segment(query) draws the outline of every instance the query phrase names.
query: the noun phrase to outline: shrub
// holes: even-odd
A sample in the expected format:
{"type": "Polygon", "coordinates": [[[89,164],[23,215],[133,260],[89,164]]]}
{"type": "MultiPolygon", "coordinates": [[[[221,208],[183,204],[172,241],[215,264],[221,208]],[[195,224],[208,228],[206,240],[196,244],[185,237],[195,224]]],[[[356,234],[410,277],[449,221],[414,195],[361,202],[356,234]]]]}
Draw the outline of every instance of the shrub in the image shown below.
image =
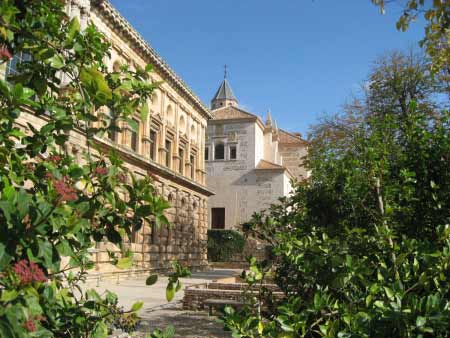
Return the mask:
{"type": "MultiPolygon", "coordinates": [[[[114,153],[104,153],[93,140],[108,131],[118,131],[115,123],[108,123],[100,112],[106,107],[117,113],[115,118],[133,127],[132,117],[138,110],[145,120],[145,108],[155,86],[146,80],[151,67],[131,71],[125,66],[118,72],[108,72],[104,61],[110,53],[110,46],[106,38],[92,24],[82,31],[77,18],[69,20],[65,12],[65,0],[1,0],[0,5],[0,68],[16,54],[29,56],[17,65],[17,72],[0,82],[0,337],[86,337],[106,338],[112,325],[132,330],[143,302],[136,302],[128,312],[118,306],[117,296],[110,292],[99,294],[94,290],[83,291],[80,285],[86,278],[87,271],[94,266],[89,251],[97,241],[107,239],[121,248],[120,254],[110,253],[111,263],[120,268],[130,268],[133,264],[132,254],[124,249],[124,240],[144,224],[155,219],[158,224],[169,224],[163,213],[169,204],[157,194],[150,178],[138,179],[126,169],[121,159],[114,153]],[[88,145],[82,165],[65,150],[70,134],[82,131],[86,134],[88,145]],[[25,113],[44,116],[42,128],[29,123],[26,134],[19,126],[19,119],[25,113]]],[[[168,300],[181,286],[178,277],[188,272],[176,264],[167,289],[168,300]]],[[[156,276],[147,280],[148,286],[156,281],[156,276]]],[[[162,337],[157,331],[152,337],[162,337]]]]}
{"type": "Polygon", "coordinates": [[[257,234],[274,245],[275,258],[271,266],[253,261],[249,272],[242,275],[250,285],[261,284],[268,272],[273,271],[276,282],[286,297],[281,305],[269,309],[270,297],[260,296],[253,304],[262,304],[266,306],[249,306],[238,313],[229,308],[224,317],[225,326],[233,332],[233,337],[304,337],[308,338],[325,337],[355,338],[364,337],[450,337],[450,112],[436,109],[425,100],[426,94],[415,98],[411,95],[397,96],[390,86],[401,89],[404,82],[414,95],[417,81],[407,81],[413,72],[410,63],[396,63],[375,73],[369,89],[370,99],[359,119],[352,119],[352,114],[326,125],[324,131],[309,150],[308,161],[311,176],[309,180],[297,185],[293,194],[264,214],[256,215],[246,228],[251,233],[257,234]],[[396,77],[391,77],[391,70],[395,71],[396,77]]]}
{"type": "Polygon", "coordinates": [[[244,236],[240,233],[234,230],[209,229],[208,232],[208,260],[215,262],[229,262],[234,255],[238,254],[242,254],[244,249],[245,244],[245,240],[244,236]]]}

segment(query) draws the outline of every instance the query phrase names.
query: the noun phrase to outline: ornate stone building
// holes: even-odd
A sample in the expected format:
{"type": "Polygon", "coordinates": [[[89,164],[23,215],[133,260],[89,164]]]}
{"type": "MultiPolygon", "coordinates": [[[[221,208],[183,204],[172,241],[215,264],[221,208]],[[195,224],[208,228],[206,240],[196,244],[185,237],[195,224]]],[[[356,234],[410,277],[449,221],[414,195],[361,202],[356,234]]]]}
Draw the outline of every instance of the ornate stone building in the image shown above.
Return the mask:
{"type": "Polygon", "coordinates": [[[307,173],[302,165],[302,158],[306,155],[307,143],[299,134],[293,134],[278,128],[268,112],[265,123],[257,116],[239,107],[238,102],[225,77],[211,102],[213,119],[208,122],[205,156],[207,172],[207,185],[217,193],[209,198],[209,216],[211,228],[233,228],[249,220],[253,213],[266,208],[271,204],[276,203],[279,197],[286,196],[291,192],[291,180],[301,180],[307,177],[307,173]]]}
{"type": "MultiPolygon", "coordinates": [[[[138,176],[153,175],[158,192],[169,201],[172,207],[166,212],[172,226],[159,229],[154,225],[147,224],[129,240],[128,246],[134,253],[135,265],[133,270],[163,269],[170,266],[170,262],[176,259],[194,269],[204,269],[207,265],[206,243],[208,226],[207,217],[207,199],[212,193],[206,186],[206,176],[204,156],[207,120],[211,117],[209,110],[170,67],[108,1],[82,0],[68,0],[67,11],[70,17],[79,17],[83,28],[91,21],[107,37],[113,46],[111,56],[107,63],[111,70],[123,64],[127,64],[131,67],[139,66],[143,68],[150,63],[155,67],[149,81],[162,82],[148,103],[150,114],[144,122],[138,113],[134,118],[139,126],[137,133],[123,124],[123,132],[94,140],[105,147],[115,148],[125,161],[127,167],[138,176]]],[[[96,270],[101,273],[116,270],[109,264],[106,249],[118,249],[106,242],[98,245],[93,252],[93,259],[96,263],[96,270]]],[[[81,154],[87,147],[85,135],[80,132],[73,132],[66,150],[81,160],[81,154]]],[[[28,121],[36,126],[43,125],[44,119],[24,112],[21,117],[22,126],[26,130],[28,121]]],[[[13,72],[17,56],[2,72],[13,72]]]]}

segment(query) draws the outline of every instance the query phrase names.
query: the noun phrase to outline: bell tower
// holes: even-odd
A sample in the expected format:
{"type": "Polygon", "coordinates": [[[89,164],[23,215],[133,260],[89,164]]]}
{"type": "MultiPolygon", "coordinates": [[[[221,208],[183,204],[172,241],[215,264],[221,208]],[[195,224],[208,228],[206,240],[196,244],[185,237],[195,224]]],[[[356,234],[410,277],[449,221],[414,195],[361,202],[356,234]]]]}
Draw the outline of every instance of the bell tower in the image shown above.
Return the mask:
{"type": "Polygon", "coordinates": [[[238,102],[227,80],[227,67],[225,64],[224,69],[224,78],[221,84],[214,97],[211,101],[211,106],[213,110],[216,109],[225,107],[230,106],[238,106],[238,102]]]}

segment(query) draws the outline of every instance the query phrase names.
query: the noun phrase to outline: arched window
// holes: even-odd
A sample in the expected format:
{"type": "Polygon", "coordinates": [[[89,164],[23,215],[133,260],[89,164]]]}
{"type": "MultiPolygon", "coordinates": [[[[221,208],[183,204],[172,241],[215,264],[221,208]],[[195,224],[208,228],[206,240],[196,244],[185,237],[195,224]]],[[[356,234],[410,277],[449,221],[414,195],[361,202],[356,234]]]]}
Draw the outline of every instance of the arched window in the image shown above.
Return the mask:
{"type": "Polygon", "coordinates": [[[186,131],[186,123],[185,119],[183,115],[182,114],[179,120],[179,129],[181,133],[185,133],[186,131]]]}
{"type": "Polygon", "coordinates": [[[172,106],[170,104],[167,108],[166,112],[166,116],[167,120],[169,123],[169,124],[173,125],[174,123],[174,111],[172,106]]]}
{"type": "Polygon", "coordinates": [[[226,157],[224,157],[225,153],[225,148],[223,143],[218,143],[220,144],[216,144],[214,149],[215,153],[215,159],[218,160],[222,160],[226,157]]]}
{"type": "Polygon", "coordinates": [[[196,129],[194,124],[192,124],[190,130],[190,136],[191,140],[194,140],[195,142],[196,138],[196,129]]]}
{"type": "Polygon", "coordinates": [[[121,68],[121,64],[117,59],[113,64],[113,71],[116,72],[120,72],[121,68]]]}
{"type": "Polygon", "coordinates": [[[155,110],[160,110],[158,109],[159,107],[159,96],[156,90],[152,93],[151,99],[152,105],[155,110]]]}

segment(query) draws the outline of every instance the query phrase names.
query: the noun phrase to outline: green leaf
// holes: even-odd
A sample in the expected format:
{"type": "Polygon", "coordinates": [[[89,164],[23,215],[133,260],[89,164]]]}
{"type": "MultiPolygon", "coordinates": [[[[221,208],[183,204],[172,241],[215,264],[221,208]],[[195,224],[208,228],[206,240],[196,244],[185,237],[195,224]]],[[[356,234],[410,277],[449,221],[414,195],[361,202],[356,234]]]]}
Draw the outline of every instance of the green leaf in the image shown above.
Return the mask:
{"type": "Polygon", "coordinates": [[[17,337],[13,331],[13,330],[11,327],[7,322],[3,320],[4,321],[0,321],[0,337],[4,337],[13,338],[17,337]]]}
{"type": "Polygon", "coordinates": [[[23,92],[23,87],[21,83],[19,83],[15,85],[12,92],[13,96],[17,99],[15,100],[20,100],[22,98],[23,92]]]}
{"type": "Polygon", "coordinates": [[[50,242],[39,239],[38,240],[38,246],[39,250],[38,253],[38,257],[42,259],[45,263],[46,266],[51,267],[53,264],[53,248],[51,243],[50,242]]]}
{"type": "Polygon", "coordinates": [[[174,297],[175,293],[175,289],[172,282],[169,282],[166,289],[166,298],[170,303],[174,297]]]}
{"type": "Polygon", "coordinates": [[[153,65],[151,64],[147,64],[145,68],[145,71],[148,72],[152,72],[153,70],[153,65]]]}
{"type": "Polygon", "coordinates": [[[366,298],[366,306],[369,307],[373,299],[373,296],[369,294],[366,298]]]}
{"type": "Polygon", "coordinates": [[[105,79],[103,74],[95,68],[89,68],[87,69],[83,68],[80,73],[80,78],[82,82],[86,87],[96,91],[97,95],[97,98],[104,102],[108,100],[112,99],[112,92],[105,79]]]}
{"type": "Polygon", "coordinates": [[[30,88],[26,87],[23,88],[22,99],[28,99],[34,95],[35,95],[35,91],[30,88]]]}
{"type": "Polygon", "coordinates": [[[147,121],[147,120],[149,113],[149,105],[146,103],[144,103],[141,108],[140,111],[140,116],[142,121],[147,121]]]}
{"type": "Polygon", "coordinates": [[[388,298],[391,299],[394,297],[394,294],[393,290],[387,287],[384,287],[385,292],[388,298]]]}
{"type": "Polygon", "coordinates": [[[73,253],[73,251],[69,244],[70,243],[66,240],[62,239],[61,242],[56,245],[56,248],[58,252],[61,256],[71,256],[73,253]]]}
{"type": "Polygon", "coordinates": [[[94,300],[98,302],[101,301],[101,298],[97,291],[93,289],[91,289],[86,291],[86,295],[87,299],[92,300],[94,300]]]}
{"type": "Polygon", "coordinates": [[[50,64],[53,68],[58,69],[60,69],[64,67],[64,59],[59,55],[55,55],[49,59],[50,64]]]}
{"type": "Polygon", "coordinates": [[[169,338],[173,337],[175,333],[175,329],[173,325],[168,325],[165,330],[164,333],[164,338],[169,338]]]}
{"type": "Polygon", "coordinates": [[[4,290],[1,295],[1,298],[0,298],[2,302],[9,302],[15,299],[18,295],[18,291],[16,290],[4,290]]]}
{"type": "Polygon", "coordinates": [[[116,266],[117,268],[122,269],[128,269],[132,267],[133,263],[133,258],[131,257],[125,257],[118,259],[116,266]]]}
{"type": "Polygon", "coordinates": [[[419,316],[416,319],[416,325],[417,327],[421,327],[425,325],[427,321],[427,319],[425,317],[419,316]]]}
{"type": "Polygon", "coordinates": [[[142,301],[141,301],[134,303],[132,306],[131,310],[132,312],[136,312],[142,309],[142,308],[144,304],[142,301]]]}
{"type": "Polygon", "coordinates": [[[179,279],[177,282],[175,291],[177,292],[181,290],[182,286],[182,283],[179,279]]]}
{"type": "Polygon", "coordinates": [[[2,243],[0,243],[0,269],[1,271],[9,264],[11,260],[11,256],[10,255],[6,253],[5,249],[6,249],[5,245],[2,243]]]}
{"type": "Polygon", "coordinates": [[[150,286],[151,285],[155,284],[156,283],[158,279],[158,275],[156,274],[152,274],[154,275],[150,275],[146,280],[146,285],[150,286]]]}
{"type": "Polygon", "coordinates": [[[320,309],[321,301],[321,297],[319,293],[317,291],[314,296],[314,308],[315,310],[319,310],[320,309]]]}
{"type": "Polygon", "coordinates": [[[102,321],[100,321],[96,324],[91,336],[93,338],[106,338],[108,334],[108,330],[106,324],[102,321]]]}
{"type": "Polygon", "coordinates": [[[70,42],[72,42],[75,36],[80,30],[80,23],[77,17],[76,16],[70,21],[69,25],[67,41],[70,42]]]}
{"type": "Polygon", "coordinates": [[[38,315],[42,313],[42,307],[40,306],[39,299],[39,295],[35,289],[34,288],[30,288],[31,293],[36,293],[32,295],[27,295],[24,297],[25,299],[28,311],[33,315],[38,315]]]}
{"type": "Polygon", "coordinates": [[[126,121],[128,125],[133,131],[138,132],[139,126],[138,122],[133,119],[127,118],[126,121]]]}
{"type": "Polygon", "coordinates": [[[77,179],[81,178],[84,174],[84,172],[82,168],[78,166],[72,166],[70,169],[69,173],[72,178],[77,179]]]}

